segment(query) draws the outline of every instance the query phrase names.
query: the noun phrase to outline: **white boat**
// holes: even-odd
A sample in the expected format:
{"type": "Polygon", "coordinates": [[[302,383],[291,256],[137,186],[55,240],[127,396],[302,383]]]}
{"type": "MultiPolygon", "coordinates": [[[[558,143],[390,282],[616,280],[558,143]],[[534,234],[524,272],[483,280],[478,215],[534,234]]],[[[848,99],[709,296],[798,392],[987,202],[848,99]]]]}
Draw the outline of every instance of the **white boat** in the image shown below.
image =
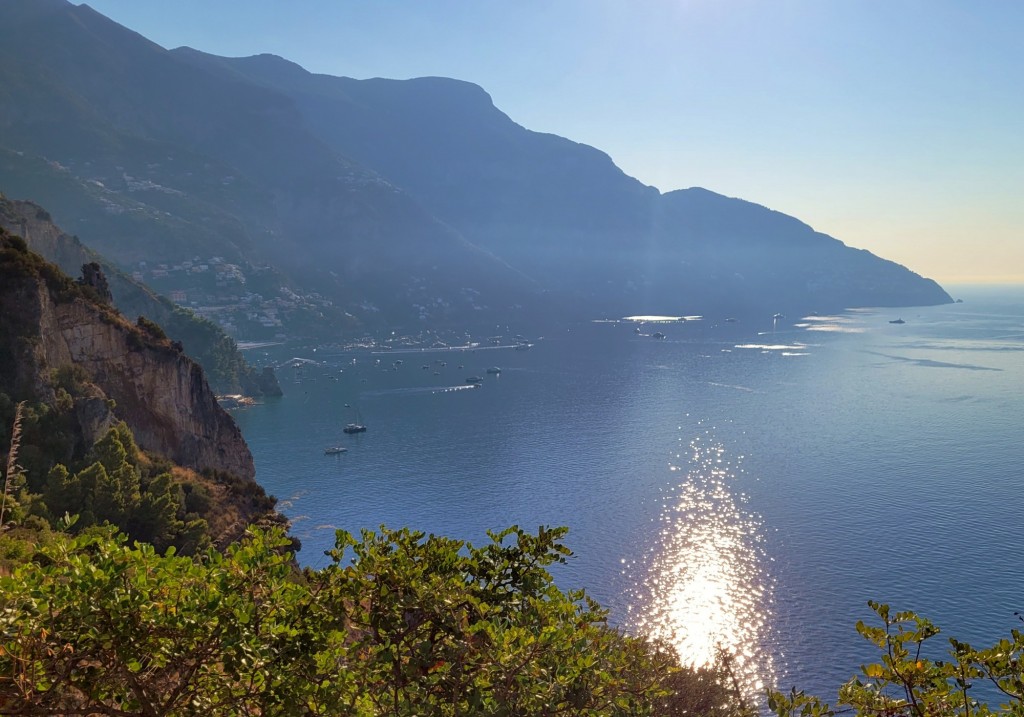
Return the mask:
{"type": "Polygon", "coordinates": [[[486,373],[488,374],[492,374],[496,375],[501,373],[502,369],[499,367],[490,367],[486,369],[486,373]]]}
{"type": "Polygon", "coordinates": [[[332,455],[339,454],[347,452],[347,448],[339,446],[331,446],[324,449],[324,455],[332,455]]]}

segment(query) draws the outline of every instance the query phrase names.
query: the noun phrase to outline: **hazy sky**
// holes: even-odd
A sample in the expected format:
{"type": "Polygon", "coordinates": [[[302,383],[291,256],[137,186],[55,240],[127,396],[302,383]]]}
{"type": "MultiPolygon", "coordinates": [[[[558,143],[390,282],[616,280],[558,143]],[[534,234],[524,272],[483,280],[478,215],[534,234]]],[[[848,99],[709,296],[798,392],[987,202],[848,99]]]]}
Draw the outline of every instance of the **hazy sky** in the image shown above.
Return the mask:
{"type": "Polygon", "coordinates": [[[865,248],[942,282],[1024,282],[1024,1],[996,0],[382,0],[90,0],[93,8],[168,48],[183,45],[226,56],[275,53],[317,72],[360,78],[446,76],[475,82],[489,92],[498,108],[529,129],[554,133],[605,150],[625,172],[664,191],[695,186],[754,201],[795,216],[852,246],[865,248]]]}

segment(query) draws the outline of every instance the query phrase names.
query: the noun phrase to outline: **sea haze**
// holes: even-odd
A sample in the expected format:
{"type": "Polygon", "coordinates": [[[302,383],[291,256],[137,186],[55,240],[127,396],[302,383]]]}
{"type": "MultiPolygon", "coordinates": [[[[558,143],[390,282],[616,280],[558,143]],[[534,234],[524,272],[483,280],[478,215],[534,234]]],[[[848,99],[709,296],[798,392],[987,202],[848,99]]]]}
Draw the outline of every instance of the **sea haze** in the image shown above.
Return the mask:
{"type": "Polygon", "coordinates": [[[701,662],[721,647],[733,653],[750,691],[768,683],[829,694],[874,655],[853,629],[857,619],[871,620],[866,600],[877,599],[930,616],[951,636],[988,641],[1017,626],[1014,610],[1024,610],[1024,578],[1019,569],[1021,431],[1024,403],[1024,289],[967,290],[964,303],[926,308],[853,311],[834,316],[782,317],[717,324],[707,318],[660,324],[612,320],[570,326],[538,339],[528,352],[482,344],[473,351],[345,352],[277,347],[278,355],[253,350],[250,358],[274,363],[297,355],[318,364],[279,370],[286,397],[234,413],[255,455],[259,481],[280,500],[304,546],[299,559],[310,566],[324,565],[334,530],[402,526],[482,542],[486,531],[509,526],[567,525],[574,556],[555,573],[562,587],[583,587],[609,609],[614,623],[672,638],[686,659],[701,662]],[[358,416],[369,428],[364,434],[343,435],[342,426],[358,416]],[[341,455],[323,455],[330,444],[349,448],[341,455]],[[485,378],[480,388],[466,387],[471,374],[485,378]]]}

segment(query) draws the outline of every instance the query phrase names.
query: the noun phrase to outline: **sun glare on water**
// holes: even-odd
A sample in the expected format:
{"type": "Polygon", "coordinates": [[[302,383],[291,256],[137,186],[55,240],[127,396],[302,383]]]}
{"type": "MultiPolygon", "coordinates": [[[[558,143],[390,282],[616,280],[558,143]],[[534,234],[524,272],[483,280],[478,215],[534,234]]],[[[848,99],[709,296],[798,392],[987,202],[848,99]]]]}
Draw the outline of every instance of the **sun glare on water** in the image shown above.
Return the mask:
{"type": "Polygon", "coordinates": [[[721,656],[727,657],[737,680],[748,697],[755,697],[773,680],[774,668],[762,647],[767,637],[771,585],[764,566],[765,557],[760,535],[760,519],[742,508],[743,497],[733,486],[742,471],[726,459],[724,447],[707,432],[689,442],[688,453],[680,452],[668,467],[673,474],[684,474],[664,506],[659,540],[648,558],[646,583],[632,608],[637,630],[673,644],[685,664],[697,667],[714,664],[721,656]]]}

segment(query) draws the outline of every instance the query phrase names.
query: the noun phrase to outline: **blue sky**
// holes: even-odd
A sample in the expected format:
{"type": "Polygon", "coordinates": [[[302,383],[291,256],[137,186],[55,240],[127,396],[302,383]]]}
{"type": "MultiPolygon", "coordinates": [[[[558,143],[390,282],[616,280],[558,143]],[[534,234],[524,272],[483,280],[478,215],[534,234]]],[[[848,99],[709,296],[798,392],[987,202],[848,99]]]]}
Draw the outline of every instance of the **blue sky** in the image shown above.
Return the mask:
{"type": "Polygon", "coordinates": [[[173,0],[91,0],[90,6],[166,47],[186,46],[233,57],[271,51],[313,71],[359,78],[440,75],[472,81],[485,88],[502,111],[529,129],[554,133],[603,149],[629,174],[664,191],[695,186],[754,201],[798,217],[820,231],[899,262],[944,283],[1024,282],[1024,3],[1013,0],[591,0],[173,0]]]}

